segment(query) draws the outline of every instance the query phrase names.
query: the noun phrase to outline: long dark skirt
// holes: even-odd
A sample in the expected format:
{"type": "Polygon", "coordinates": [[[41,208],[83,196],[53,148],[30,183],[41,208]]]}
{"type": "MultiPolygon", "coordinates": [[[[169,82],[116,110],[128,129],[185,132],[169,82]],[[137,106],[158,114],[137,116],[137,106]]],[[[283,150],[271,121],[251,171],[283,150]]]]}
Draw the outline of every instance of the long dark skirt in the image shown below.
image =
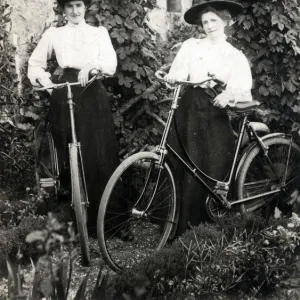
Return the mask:
{"type": "MultiPolygon", "coordinates": [[[[184,93],[179,103],[179,107],[175,117],[178,129],[179,136],[189,155],[199,168],[210,176],[218,180],[223,180],[229,172],[234,152],[234,138],[232,128],[226,110],[214,107],[211,102],[213,98],[206,93],[204,89],[199,88],[188,88],[184,93]]],[[[193,226],[209,220],[205,206],[206,199],[208,195],[207,191],[188,173],[183,168],[180,162],[172,161],[175,171],[180,200],[180,213],[179,222],[176,235],[181,235],[191,225],[193,226]]],[[[185,155],[180,147],[178,141],[174,126],[171,128],[170,143],[181,156],[185,155]]]]}
{"type": "MultiPolygon", "coordinates": [[[[114,126],[111,111],[108,102],[107,94],[100,80],[95,80],[89,87],[85,89],[80,86],[71,87],[75,104],[75,121],[77,138],[81,145],[82,156],[89,200],[90,204],[88,211],[88,228],[96,228],[96,221],[100,199],[107,182],[119,163],[118,150],[118,146],[114,130],[114,126]]],[[[71,139],[70,130],[70,118],[68,105],[66,101],[67,97],[67,88],[53,90],[50,102],[50,120],[52,127],[52,131],[54,142],[58,152],[59,166],[63,186],[69,180],[70,175],[66,167],[68,160],[68,143],[71,139]]],[[[64,75],[60,80],[61,83],[67,81],[72,82],[78,81],[78,71],[71,69],[65,69],[64,75]]]]}

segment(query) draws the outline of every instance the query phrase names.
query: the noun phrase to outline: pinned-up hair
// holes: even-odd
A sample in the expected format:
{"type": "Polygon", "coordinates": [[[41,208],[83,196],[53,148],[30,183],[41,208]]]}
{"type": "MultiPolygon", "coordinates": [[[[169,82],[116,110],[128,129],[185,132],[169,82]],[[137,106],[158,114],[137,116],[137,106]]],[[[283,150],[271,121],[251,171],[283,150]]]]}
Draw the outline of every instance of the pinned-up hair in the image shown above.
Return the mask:
{"type": "Polygon", "coordinates": [[[203,26],[202,22],[202,18],[203,14],[210,12],[212,12],[216,14],[218,16],[229,26],[230,22],[232,19],[232,17],[229,11],[225,9],[219,9],[221,10],[214,8],[216,7],[208,6],[199,13],[197,18],[196,21],[198,25],[203,26]]]}
{"type": "Polygon", "coordinates": [[[64,8],[65,4],[69,2],[76,1],[81,1],[87,6],[90,2],[90,0],[57,0],[57,4],[63,8],[64,8]]]}

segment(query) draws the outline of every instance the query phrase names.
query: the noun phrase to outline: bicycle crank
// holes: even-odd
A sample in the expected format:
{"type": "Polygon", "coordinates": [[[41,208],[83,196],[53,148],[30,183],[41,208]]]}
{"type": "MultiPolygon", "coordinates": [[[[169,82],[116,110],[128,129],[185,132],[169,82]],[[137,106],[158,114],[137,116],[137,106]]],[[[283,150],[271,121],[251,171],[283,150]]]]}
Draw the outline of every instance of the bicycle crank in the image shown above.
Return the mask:
{"type": "Polygon", "coordinates": [[[208,195],[206,199],[206,209],[209,216],[213,221],[218,222],[225,217],[229,210],[229,209],[223,206],[220,202],[215,200],[214,198],[209,195],[208,195]]]}

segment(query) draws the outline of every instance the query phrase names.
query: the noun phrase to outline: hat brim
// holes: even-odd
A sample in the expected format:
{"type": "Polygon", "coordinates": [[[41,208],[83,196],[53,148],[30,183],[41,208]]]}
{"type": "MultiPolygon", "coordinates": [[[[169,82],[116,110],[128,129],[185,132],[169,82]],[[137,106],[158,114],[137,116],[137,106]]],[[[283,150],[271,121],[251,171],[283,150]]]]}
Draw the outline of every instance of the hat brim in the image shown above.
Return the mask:
{"type": "Polygon", "coordinates": [[[187,23],[192,24],[197,24],[199,13],[207,7],[209,6],[215,8],[219,10],[223,10],[225,9],[229,11],[232,17],[234,17],[240,13],[241,13],[244,7],[240,4],[232,1],[224,1],[221,0],[217,1],[212,1],[206,2],[193,6],[185,12],[184,17],[184,19],[187,23]]]}

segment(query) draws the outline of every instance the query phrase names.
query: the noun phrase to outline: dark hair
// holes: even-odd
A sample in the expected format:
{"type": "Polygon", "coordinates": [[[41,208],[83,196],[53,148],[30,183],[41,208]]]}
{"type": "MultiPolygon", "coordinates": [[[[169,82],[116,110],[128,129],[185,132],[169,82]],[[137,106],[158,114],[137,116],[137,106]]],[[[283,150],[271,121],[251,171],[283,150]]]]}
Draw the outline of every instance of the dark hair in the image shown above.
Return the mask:
{"type": "Polygon", "coordinates": [[[86,7],[90,2],[90,0],[57,0],[58,5],[62,7],[63,9],[65,5],[65,4],[72,1],[82,1],[85,5],[86,7]]]}
{"type": "Polygon", "coordinates": [[[219,10],[212,6],[207,6],[207,7],[199,12],[197,20],[197,24],[203,26],[202,22],[202,18],[203,14],[210,12],[212,12],[219,16],[225,23],[226,21],[227,27],[232,18],[230,12],[227,10],[219,10]]]}

